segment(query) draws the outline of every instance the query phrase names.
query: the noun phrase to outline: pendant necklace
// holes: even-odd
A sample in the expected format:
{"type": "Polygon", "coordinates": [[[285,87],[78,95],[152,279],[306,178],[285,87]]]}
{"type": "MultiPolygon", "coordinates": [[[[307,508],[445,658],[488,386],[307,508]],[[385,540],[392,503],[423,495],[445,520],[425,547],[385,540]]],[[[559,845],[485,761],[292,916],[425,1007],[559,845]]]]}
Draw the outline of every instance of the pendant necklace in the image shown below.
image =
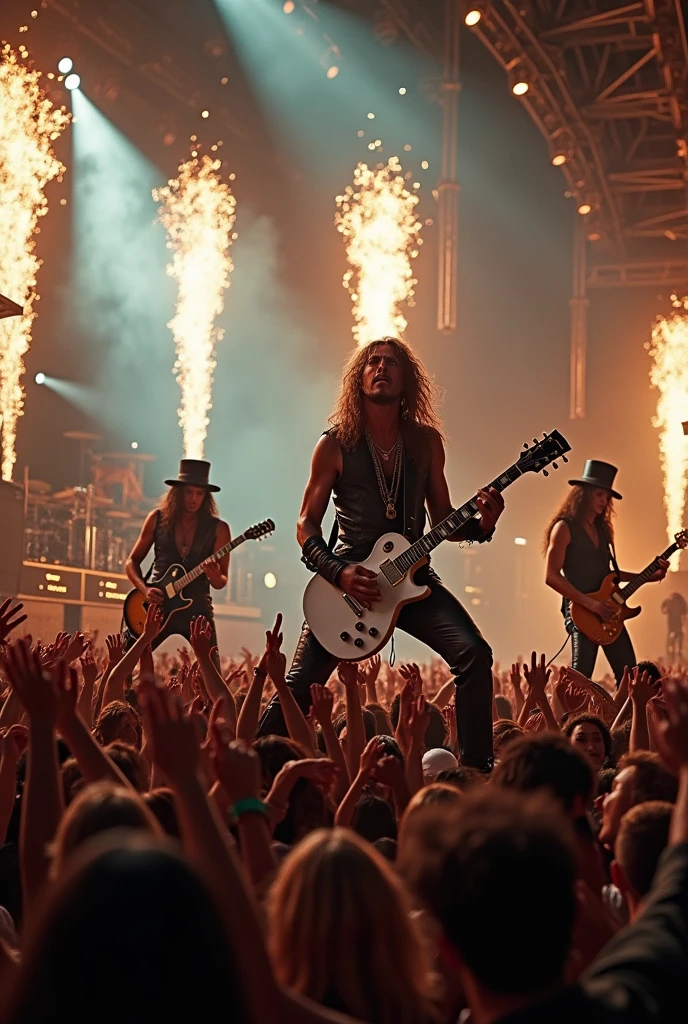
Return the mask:
{"type": "Polygon", "coordinates": [[[391,453],[395,451],[394,468],[390,485],[388,485],[378,456],[377,447],[366,430],[366,439],[372,459],[381,496],[386,509],[385,516],[391,520],[396,518],[396,504],[399,491],[402,467],[403,447],[401,435],[399,435],[395,444],[384,457],[388,459],[391,453]]]}

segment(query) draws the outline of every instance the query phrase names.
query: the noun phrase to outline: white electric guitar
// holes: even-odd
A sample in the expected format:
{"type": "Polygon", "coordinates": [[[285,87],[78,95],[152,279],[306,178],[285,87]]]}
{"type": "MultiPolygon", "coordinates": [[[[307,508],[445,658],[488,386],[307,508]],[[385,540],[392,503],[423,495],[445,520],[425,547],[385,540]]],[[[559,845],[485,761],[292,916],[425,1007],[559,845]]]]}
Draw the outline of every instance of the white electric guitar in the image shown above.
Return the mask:
{"type": "MultiPolygon", "coordinates": [[[[324,648],[340,660],[362,660],[370,658],[384,647],[393,631],[402,608],[407,604],[424,599],[430,592],[430,587],[415,585],[412,574],[428,561],[429,552],[480,513],[474,496],[413,544],[397,533],[385,534],[378,539],[369,557],[360,565],[376,573],[381,599],[370,608],[316,574],[305,589],[303,604],[305,617],[312,632],[324,648]]],[[[526,446],[518,461],[487,486],[501,492],[525,473],[543,471],[559,457],[566,463],[565,453],[570,451],[570,445],[558,431],[553,431],[531,447],[526,446]]]]}

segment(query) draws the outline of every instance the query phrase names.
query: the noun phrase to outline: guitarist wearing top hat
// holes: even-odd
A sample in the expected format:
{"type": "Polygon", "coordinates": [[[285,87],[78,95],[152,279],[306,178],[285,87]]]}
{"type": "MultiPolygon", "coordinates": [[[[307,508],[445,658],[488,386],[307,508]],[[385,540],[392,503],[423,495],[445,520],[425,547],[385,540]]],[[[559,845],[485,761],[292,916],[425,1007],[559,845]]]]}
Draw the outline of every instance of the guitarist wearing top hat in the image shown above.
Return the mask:
{"type": "MultiPolygon", "coordinates": [[[[210,587],[221,590],[228,581],[229,553],[216,562],[207,560],[215,552],[230,542],[229,525],[220,519],[212,494],[220,490],[219,486],[209,483],[210,462],[183,458],[177,479],[164,480],[170,488],[160,507],[147,516],[139,536],[126,562],[126,573],[133,585],[152,603],[159,604],[163,601],[162,591],[155,586],[172,564],[180,564],[189,571],[203,562],[204,573],[185,587],[185,596],[193,599],[192,606],[172,616],[151,645],[156,648],[170,635],[178,634],[189,640],[191,623],[196,616],[203,615],[210,624],[213,646],[217,645],[210,587]],[[155,552],[151,579],[148,583],[141,573],[141,565],[152,546],[155,552]]],[[[125,646],[130,646],[134,638],[125,632],[125,646]]]]}
{"type": "MultiPolygon", "coordinates": [[[[609,607],[590,596],[599,589],[604,579],[613,569],[621,582],[630,580],[634,574],[618,570],[614,548],[613,501],[623,498],[613,487],[617,468],[603,461],[587,460],[581,478],[568,481],[571,489],[549,523],[544,538],[546,557],[546,584],[563,597],[562,609],[567,629],[572,634],[572,667],[588,678],[592,677],[599,645],[580,632],[573,624],[570,611],[571,601],[576,602],[606,621],[612,616],[609,607]]],[[[637,663],[630,637],[625,625],[618,638],[603,648],[618,684],[626,667],[631,668],[637,663]]],[[[667,574],[668,562],[660,559],[660,567],[650,579],[659,582],[667,574]]]]}

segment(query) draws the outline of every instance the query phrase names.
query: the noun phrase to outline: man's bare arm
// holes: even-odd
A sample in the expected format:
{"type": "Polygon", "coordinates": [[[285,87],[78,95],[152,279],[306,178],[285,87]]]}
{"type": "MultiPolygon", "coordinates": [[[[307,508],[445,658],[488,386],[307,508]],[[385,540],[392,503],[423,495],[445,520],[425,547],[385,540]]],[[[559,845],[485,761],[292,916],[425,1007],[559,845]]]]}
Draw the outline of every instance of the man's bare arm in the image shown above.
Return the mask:
{"type": "Polygon", "coordinates": [[[147,516],[138,538],[125,564],[125,571],[132,584],[143,593],[148,589],[141,573],[141,565],[154,543],[155,528],[158,514],[157,510],[152,512],[147,516]]]}
{"type": "Polygon", "coordinates": [[[322,536],[321,526],[334,485],[343,468],[342,452],[338,442],[329,434],[325,434],[319,440],[313,453],[310,476],[304,494],[297,526],[297,539],[301,547],[309,537],[322,536]]]}

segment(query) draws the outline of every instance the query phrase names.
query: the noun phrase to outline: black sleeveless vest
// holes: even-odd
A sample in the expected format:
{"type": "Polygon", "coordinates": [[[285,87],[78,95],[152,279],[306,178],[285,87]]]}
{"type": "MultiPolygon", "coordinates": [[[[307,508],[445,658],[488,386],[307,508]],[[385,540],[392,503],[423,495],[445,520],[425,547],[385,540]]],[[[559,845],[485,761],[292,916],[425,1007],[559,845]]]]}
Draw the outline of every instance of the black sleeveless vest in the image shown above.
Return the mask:
{"type": "Polygon", "coordinates": [[[563,566],[563,573],[566,579],[583,593],[590,593],[598,590],[603,580],[611,570],[611,562],[612,558],[609,541],[605,531],[598,527],[599,545],[597,549],[583,526],[575,519],[567,517],[563,520],[568,525],[571,535],[571,540],[567,548],[563,566]]]}
{"type": "MultiPolygon", "coordinates": [[[[171,531],[163,529],[160,513],[157,514],[154,536],[154,562],[150,585],[154,586],[156,581],[160,580],[170,566],[174,564],[180,564],[188,571],[209,557],[213,552],[217,526],[219,519],[211,516],[199,520],[193,543],[186,557],[182,558],[177,547],[173,527],[171,531]]],[[[186,586],[185,592],[188,597],[210,599],[210,584],[206,575],[202,574],[186,586]]]]}
{"type": "Polygon", "coordinates": [[[364,436],[354,450],[348,451],[342,449],[343,469],[333,488],[333,498],[338,520],[338,536],[334,552],[347,561],[356,562],[367,558],[376,540],[385,533],[393,532],[404,534],[411,542],[423,535],[426,520],[425,501],[429,465],[423,468],[405,450],[402,468],[402,477],[396,505],[396,519],[388,519],[378,483],[374,464],[364,436]]]}

